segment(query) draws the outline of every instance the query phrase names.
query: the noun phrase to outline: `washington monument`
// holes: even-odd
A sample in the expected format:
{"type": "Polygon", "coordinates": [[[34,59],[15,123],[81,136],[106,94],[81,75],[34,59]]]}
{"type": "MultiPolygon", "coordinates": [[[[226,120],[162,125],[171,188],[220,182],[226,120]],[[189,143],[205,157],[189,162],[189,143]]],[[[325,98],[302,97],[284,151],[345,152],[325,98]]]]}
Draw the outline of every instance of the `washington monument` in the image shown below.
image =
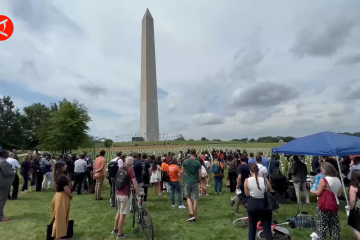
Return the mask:
{"type": "Polygon", "coordinates": [[[148,9],[147,9],[144,16],[142,20],[142,37],[141,60],[141,102],[140,125],[140,134],[144,139],[146,141],[159,141],[159,123],[158,110],[157,87],[156,69],[155,50],[154,27],[154,21],[152,16],[148,9]]]}

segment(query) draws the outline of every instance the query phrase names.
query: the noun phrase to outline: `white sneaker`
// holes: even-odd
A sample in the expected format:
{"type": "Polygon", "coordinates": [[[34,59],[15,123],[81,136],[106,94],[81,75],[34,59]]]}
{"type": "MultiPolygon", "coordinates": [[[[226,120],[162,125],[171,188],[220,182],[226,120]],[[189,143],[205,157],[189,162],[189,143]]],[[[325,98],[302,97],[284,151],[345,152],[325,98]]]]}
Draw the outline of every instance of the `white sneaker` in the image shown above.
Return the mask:
{"type": "Polygon", "coordinates": [[[205,186],[210,187],[212,185],[207,185],[205,186]]]}
{"type": "Polygon", "coordinates": [[[206,194],[206,196],[209,196],[209,194],[206,194]]]}
{"type": "Polygon", "coordinates": [[[183,205],[180,205],[179,208],[180,209],[184,209],[187,208],[183,205]]]}
{"type": "Polygon", "coordinates": [[[176,203],[175,205],[172,205],[172,207],[177,207],[176,203]]]}

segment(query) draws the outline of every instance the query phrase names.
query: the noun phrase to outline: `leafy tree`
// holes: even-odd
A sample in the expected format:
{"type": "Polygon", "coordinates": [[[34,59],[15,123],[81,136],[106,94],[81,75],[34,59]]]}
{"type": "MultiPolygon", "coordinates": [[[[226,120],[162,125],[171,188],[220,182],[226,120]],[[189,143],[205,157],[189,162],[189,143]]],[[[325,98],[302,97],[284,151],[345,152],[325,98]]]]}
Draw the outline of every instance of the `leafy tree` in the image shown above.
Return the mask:
{"type": "Polygon", "coordinates": [[[207,140],[204,136],[203,138],[202,136],[201,141],[207,141],[207,140]]]}
{"type": "Polygon", "coordinates": [[[89,129],[88,124],[91,120],[88,114],[86,107],[82,104],[75,100],[71,102],[65,99],[64,99],[58,104],[51,104],[51,110],[52,110],[48,124],[42,124],[38,132],[41,147],[48,150],[60,150],[63,152],[74,150],[83,145],[87,141],[88,137],[87,132],[89,129]]]}
{"type": "Polygon", "coordinates": [[[223,141],[220,139],[214,139],[211,141],[223,141]]]}
{"type": "Polygon", "coordinates": [[[113,140],[109,139],[105,139],[104,144],[105,147],[107,148],[111,148],[111,147],[113,144],[113,140]]]}
{"type": "Polygon", "coordinates": [[[257,141],[253,138],[252,137],[249,141],[248,139],[248,142],[253,142],[257,141]]]}
{"type": "Polygon", "coordinates": [[[189,139],[189,141],[194,141],[194,139],[189,139]]]}
{"type": "Polygon", "coordinates": [[[16,109],[13,102],[9,96],[3,96],[2,100],[0,97],[0,146],[5,149],[21,148],[23,142],[22,133],[22,128],[19,120],[21,115],[20,114],[19,109],[16,109]]]}
{"type": "Polygon", "coordinates": [[[23,109],[24,114],[20,116],[20,121],[24,131],[23,130],[24,148],[27,149],[32,149],[36,148],[39,144],[39,140],[37,132],[42,124],[47,124],[51,114],[51,111],[48,107],[43,104],[39,103],[35,103],[23,109]]]}

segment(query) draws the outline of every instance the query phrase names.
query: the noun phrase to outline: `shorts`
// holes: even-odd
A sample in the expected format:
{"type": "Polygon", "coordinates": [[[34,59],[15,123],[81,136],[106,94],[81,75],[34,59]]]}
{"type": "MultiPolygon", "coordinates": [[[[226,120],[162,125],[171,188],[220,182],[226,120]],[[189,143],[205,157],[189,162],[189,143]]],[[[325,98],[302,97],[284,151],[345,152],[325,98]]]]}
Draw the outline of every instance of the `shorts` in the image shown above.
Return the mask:
{"type": "Polygon", "coordinates": [[[185,198],[191,198],[191,194],[193,195],[193,199],[196,200],[200,199],[199,198],[199,183],[189,184],[187,184],[185,182],[184,192],[186,193],[184,194],[185,198]]]}
{"type": "Polygon", "coordinates": [[[131,200],[128,196],[116,195],[117,206],[118,208],[118,213],[127,215],[130,214],[130,206],[131,200]]]}

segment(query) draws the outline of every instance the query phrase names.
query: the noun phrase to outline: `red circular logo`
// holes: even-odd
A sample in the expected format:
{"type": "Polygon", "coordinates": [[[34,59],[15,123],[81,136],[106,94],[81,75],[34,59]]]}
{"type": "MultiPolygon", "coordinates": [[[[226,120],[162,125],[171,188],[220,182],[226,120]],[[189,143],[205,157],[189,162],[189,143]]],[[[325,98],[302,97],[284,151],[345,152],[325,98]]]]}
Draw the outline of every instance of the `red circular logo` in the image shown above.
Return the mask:
{"type": "Polygon", "coordinates": [[[3,41],[8,39],[9,38],[10,38],[13,33],[14,28],[13,23],[10,18],[6,17],[8,16],[0,15],[0,41],[3,41]]]}

